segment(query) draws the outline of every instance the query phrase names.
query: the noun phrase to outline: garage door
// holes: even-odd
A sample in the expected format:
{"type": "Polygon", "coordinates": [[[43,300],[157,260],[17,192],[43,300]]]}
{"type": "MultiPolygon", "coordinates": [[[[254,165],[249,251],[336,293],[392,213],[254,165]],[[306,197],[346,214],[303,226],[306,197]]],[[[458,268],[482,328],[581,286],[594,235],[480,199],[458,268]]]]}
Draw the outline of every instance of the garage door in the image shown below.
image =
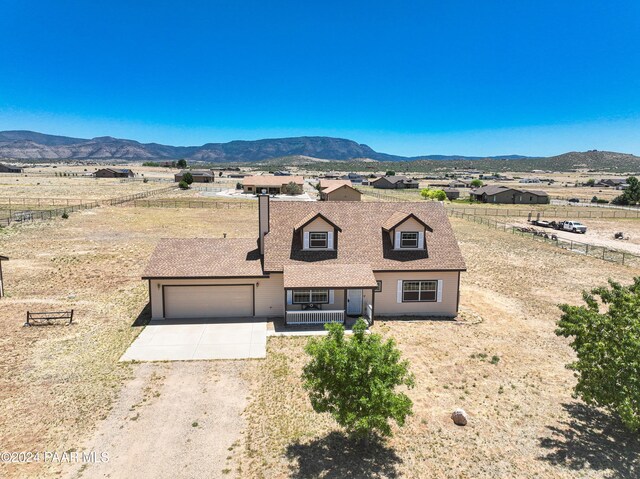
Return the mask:
{"type": "Polygon", "coordinates": [[[166,318],[201,318],[224,317],[247,317],[253,315],[253,285],[232,285],[230,286],[164,286],[164,312],[166,318]]]}

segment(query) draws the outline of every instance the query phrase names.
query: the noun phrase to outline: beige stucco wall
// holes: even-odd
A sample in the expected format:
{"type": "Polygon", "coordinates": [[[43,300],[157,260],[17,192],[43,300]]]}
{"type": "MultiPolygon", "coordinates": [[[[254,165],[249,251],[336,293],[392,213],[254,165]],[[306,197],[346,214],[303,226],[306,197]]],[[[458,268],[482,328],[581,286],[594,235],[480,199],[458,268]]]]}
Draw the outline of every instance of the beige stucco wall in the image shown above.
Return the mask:
{"type": "Polygon", "coordinates": [[[334,227],[321,218],[317,218],[303,228],[303,232],[334,232],[334,227]]]}
{"type": "Polygon", "coordinates": [[[382,292],[375,293],[375,316],[396,316],[409,315],[442,316],[453,317],[457,315],[456,308],[458,296],[458,272],[375,272],[376,280],[382,280],[382,292]],[[443,280],[442,302],[419,302],[397,303],[397,284],[398,280],[443,280]]]}
{"type": "Polygon", "coordinates": [[[324,195],[325,199],[329,201],[361,201],[361,194],[356,190],[352,188],[346,188],[340,188],[328,194],[324,195]]]}
{"type": "Polygon", "coordinates": [[[151,280],[151,285],[150,292],[151,296],[152,316],[153,319],[162,319],[162,285],[212,285],[253,284],[255,293],[255,316],[283,316],[285,299],[284,297],[283,274],[271,274],[269,278],[249,278],[195,279],[151,280]]]}

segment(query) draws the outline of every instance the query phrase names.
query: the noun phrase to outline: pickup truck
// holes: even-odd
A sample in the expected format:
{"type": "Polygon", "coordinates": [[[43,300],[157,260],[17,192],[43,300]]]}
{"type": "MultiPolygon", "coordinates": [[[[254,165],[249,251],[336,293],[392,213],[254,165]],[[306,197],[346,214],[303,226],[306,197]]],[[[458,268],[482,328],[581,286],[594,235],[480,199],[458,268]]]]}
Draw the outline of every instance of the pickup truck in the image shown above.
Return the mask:
{"type": "Polygon", "coordinates": [[[568,231],[571,231],[575,233],[579,233],[583,234],[587,232],[587,227],[579,222],[575,221],[564,221],[557,223],[557,229],[568,231]]]}

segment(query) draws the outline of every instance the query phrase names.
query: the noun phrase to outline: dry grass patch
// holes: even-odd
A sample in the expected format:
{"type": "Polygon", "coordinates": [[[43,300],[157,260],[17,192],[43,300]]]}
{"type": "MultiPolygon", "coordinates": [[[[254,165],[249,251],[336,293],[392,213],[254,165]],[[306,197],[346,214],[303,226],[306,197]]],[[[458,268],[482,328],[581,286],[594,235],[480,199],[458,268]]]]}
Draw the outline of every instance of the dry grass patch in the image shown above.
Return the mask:
{"type": "Polygon", "coordinates": [[[604,283],[610,277],[623,282],[632,281],[633,269],[576,255],[543,244],[455,219],[453,223],[469,268],[462,281],[462,306],[465,313],[461,321],[378,321],[372,329],[386,337],[394,337],[416,376],[417,387],[408,392],[414,403],[414,415],[392,439],[368,451],[354,452],[354,447],[341,436],[332,418],[315,414],[301,385],[300,375],[305,359],[303,338],[270,338],[267,359],[253,370],[254,395],[246,412],[248,424],[243,448],[235,459],[239,477],[285,478],[290,477],[542,477],[580,478],[587,477],[636,477],[640,467],[640,441],[620,428],[618,421],[571,398],[574,379],[565,366],[574,356],[565,340],[554,335],[555,321],[559,317],[558,302],[580,302],[580,290],[604,283]],[[463,428],[453,425],[449,414],[460,406],[470,414],[470,424],[463,428]]]}
{"type": "MultiPolygon", "coordinates": [[[[132,325],[147,303],[147,286],[139,277],[158,239],[164,237],[221,237],[225,231],[229,237],[255,235],[257,216],[256,210],[241,210],[225,215],[206,210],[172,209],[141,209],[112,207],[71,214],[68,220],[59,219],[0,230],[0,251],[11,258],[3,267],[7,297],[0,299],[0,418],[0,436],[4,451],[64,451],[77,447],[80,438],[89,433],[97,421],[105,416],[124,379],[130,376],[130,367],[116,362],[139,331],[132,325]],[[22,328],[27,310],[36,311],[67,310],[76,310],[74,324],[22,328]]],[[[1,466],[0,477],[34,477],[51,474],[51,470],[42,469],[42,464],[1,466]]]]}
{"type": "Polygon", "coordinates": [[[160,188],[171,185],[169,183],[165,184],[154,182],[145,183],[141,181],[123,181],[119,179],[80,177],[53,177],[21,176],[14,179],[4,177],[0,178],[0,198],[8,199],[33,198],[49,198],[93,200],[108,199],[160,188]]]}

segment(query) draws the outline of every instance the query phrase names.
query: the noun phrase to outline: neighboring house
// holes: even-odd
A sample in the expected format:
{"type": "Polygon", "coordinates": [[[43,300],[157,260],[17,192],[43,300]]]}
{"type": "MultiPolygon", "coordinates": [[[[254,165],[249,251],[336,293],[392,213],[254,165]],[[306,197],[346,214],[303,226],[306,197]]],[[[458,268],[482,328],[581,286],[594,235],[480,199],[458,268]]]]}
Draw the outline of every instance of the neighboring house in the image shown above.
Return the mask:
{"type": "Polygon", "coordinates": [[[0,173],[21,173],[24,171],[21,167],[0,163],[0,173]]]}
{"type": "Polygon", "coordinates": [[[538,178],[524,178],[519,180],[519,183],[528,184],[537,184],[541,183],[541,180],[538,178]]]}
{"type": "Polygon", "coordinates": [[[259,195],[258,239],[163,239],[157,246],[142,277],[148,281],[152,316],[154,320],[170,319],[252,317],[284,317],[286,324],[307,324],[345,321],[345,317],[366,317],[370,323],[378,316],[410,316],[455,317],[458,313],[460,276],[466,266],[443,205],[437,202],[404,203],[352,202],[269,202],[269,195],[259,195]],[[186,253],[196,261],[184,261],[186,253]]]}
{"type": "Polygon", "coordinates": [[[409,178],[405,176],[385,176],[371,182],[374,188],[390,189],[419,188],[419,182],[413,179],[409,178]]]}
{"type": "Polygon", "coordinates": [[[320,199],[323,201],[361,201],[361,197],[362,193],[348,184],[344,183],[342,184],[338,183],[338,184],[331,185],[321,190],[320,195],[320,199]]]}
{"type": "Polygon", "coordinates": [[[243,179],[243,192],[248,193],[259,194],[264,192],[268,194],[282,194],[282,188],[292,182],[296,184],[302,188],[304,185],[304,180],[302,176],[282,176],[259,175],[255,176],[249,176],[243,179]]]}
{"type": "Polygon", "coordinates": [[[470,194],[473,200],[485,203],[510,204],[548,204],[550,201],[548,194],[546,192],[537,190],[523,190],[515,189],[500,185],[487,185],[472,191],[470,194]]]}
{"type": "Polygon", "coordinates": [[[273,172],[274,176],[291,176],[291,172],[284,170],[280,170],[278,171],[273,172]]]}
{"type": "Polygon", "coordinates": [[[183,177],[186,172],[190,172],[193,178],[193,183],[211,183],[215,181],[215,174],[210,170],[183,170],[179,173],[175,174],[174,178],[176,183],[182,181],[183,177]]]}
{"type": "Polygon", "coordinates": [[[103,168],[105,169],[100,169],[95,172],[94,175],[97,178],[123,178],[134,177],[133,171],[129,169],[125,169],[103,168]]]}
{"type": "Polygon", "coordinates": [[[441,189],[445,192],[448,200],[458,199],[460,196],[460,192],[458,189],[452,188],[447,188],[449,187],[441,189]]]}
{"type": "Polygon", "coordinates": [[[597,182],[594,186],[613,187],[615,187],[626,184],[626,179],[622,178],[616,178],[614,179],[602,179],[597,182]]]}
{"type": "Polygon", "coordinates": [[[327,179],[321,178],[319,181],[319,186],[320,190],[323,190],[329,187],[335,186],[338,185],[347,185],[352,186],[352,184],[350,180],[340,179],[341,180],[327,179]]]}
{"type": "Polygon", "coordinates": [[[346,175],[344,175],[340,178],[343,180],[348,180],[352,182],[353,183],[362,183],[363,179],[365,178],[363,175],[356,173],[351,172],[346,175]]]}
{"type": "Polygon", "coordinates": [[[1,299],[4,295],[4,283],[2,269],[2,262],[4,261],[8,261],[9,259],[8,257],[0,255],[0,297],[1,299]]]}

